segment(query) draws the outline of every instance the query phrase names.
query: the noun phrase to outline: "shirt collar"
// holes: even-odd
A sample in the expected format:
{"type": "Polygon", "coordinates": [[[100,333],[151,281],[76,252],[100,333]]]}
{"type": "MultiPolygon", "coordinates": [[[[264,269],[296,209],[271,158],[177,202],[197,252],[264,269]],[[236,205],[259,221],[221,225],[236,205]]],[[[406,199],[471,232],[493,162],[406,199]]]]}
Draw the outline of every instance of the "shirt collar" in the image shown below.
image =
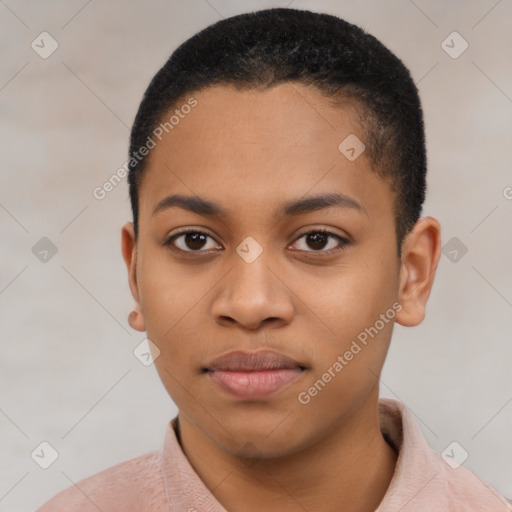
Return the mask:
{"type": "MultiPolygon", "coordinates": [[[[381,431],[387,442],[398,452],[398,456],[394,474],[387,491],[377,511],[384,512],[390,510],[399,510],[416,497],[439,473],[439,455],[429,447],[410,412],[401,402],[392,399],[380,398],[378,405],[381,431]]],[[[204,484],[189,462],[180,445],[177,432],[177,417],[169,423],[166,433],[162,455],[162,466],[163,480],[170,510],[178,510],[202,512],[227,512],[204,484]]]]}
{"type": "Polygon", "coordinates": [[[411,413],[401,402],[391,399],[381,398],[378,403],[381,432],[386,440],[398,453],[394,474],[386,493],[376,512],[384,512],[390,510],[401,510],[417,497],[436,477],[439,472],[439,455],[428,445],[411,413]]]}

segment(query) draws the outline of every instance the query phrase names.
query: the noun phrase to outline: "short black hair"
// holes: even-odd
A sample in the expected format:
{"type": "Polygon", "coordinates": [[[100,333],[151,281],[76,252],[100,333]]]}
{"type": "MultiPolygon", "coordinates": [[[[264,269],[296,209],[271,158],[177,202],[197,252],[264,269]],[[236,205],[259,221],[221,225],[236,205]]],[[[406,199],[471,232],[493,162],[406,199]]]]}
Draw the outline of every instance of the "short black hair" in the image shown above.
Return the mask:
{"type": "Polygon", "coordinates": [[[147,157],[140,157],[139,150],[146,145],[166,114],[186,95],[211,86],[230,86],[239,90],[264,89],[288,82],[314,86],[337,106],[348,99],[358,110],[364,137],[365,151],[374,171],[389,183],[395,194],[394,204],[395,226],[399,256],[403,239],[420,217],[426,189],[426,157],[423,115],[417,88],[403,62],[373,36],[353,24],[331,15],[287,8],[274,8],[233,16],[210,25],[180,45],[152,79],[143,97],[131,131],[128,181],[136,239],[138,235],[138,194],[147,165],[147,157]]]}

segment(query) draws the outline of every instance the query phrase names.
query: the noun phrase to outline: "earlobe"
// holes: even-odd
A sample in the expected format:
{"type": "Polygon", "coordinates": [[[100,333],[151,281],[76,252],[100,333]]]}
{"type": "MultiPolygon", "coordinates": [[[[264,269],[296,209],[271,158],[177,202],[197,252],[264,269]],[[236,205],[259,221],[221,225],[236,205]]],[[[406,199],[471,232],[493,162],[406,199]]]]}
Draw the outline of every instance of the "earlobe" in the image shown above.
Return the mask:
{"type": "Polygon", "coordinates": [[[128,322],[130,326],[135,330],[142,332],[146,331],[145,326],[144,316],[139,303],[136,303],[133,309],[128,316],[128,322]]]}
{"type": "Polygon", "coordinates": [[[431,217],[426,217],[419,220],[405,238],[402,250],[399,290],[399,301],[402,308],[395,318],[398,323],[405,326],[416,326],[424,319],[426,304],[432,288],[441,250],[440,226],[438,221],[431,217]]]}
{"type": "Polygon", "coordinates": [[[144,317],[140,303],[136,269],[137,259],[136,243],[133,223],[129,222],[122,227],[122,253],[128,272],[128,279],[130,290],[135,301],[135,304],[133,309],[128,316],[128,324],[134,329],[141,332],[145,332],[145,324],[144,317]]]}

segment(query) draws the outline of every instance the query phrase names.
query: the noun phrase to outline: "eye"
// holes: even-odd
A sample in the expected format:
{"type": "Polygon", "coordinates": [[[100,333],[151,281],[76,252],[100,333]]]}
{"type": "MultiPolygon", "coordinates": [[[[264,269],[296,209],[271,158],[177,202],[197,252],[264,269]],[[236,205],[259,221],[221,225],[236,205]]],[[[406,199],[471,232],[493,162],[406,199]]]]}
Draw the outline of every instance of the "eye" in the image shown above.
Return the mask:
{"type": "Polygon", "coordinates": [[[164,245],[168,246],[175,250],[180,250],[186,252],[198,252],[207,251],[219,247],[214,243],[210,243],[210,247],[207,243],[208,239],[214,240],[211,236],[204,232],[196,230],[188,230],[176,234],[167,239],[164,243],[164,245]]]}
{"type": "MultiPolygon", "coordinates": [[[[342,250],[351,243],[348,239],[326,230],[320,229],[315,229],[302,234],[295,242],[295,245],[302,240],[302,244],[299,243],[299,248],[295,250],[312,253],[331,254],[342,250]]],[[[187,230],[170,236],[164,243],[165,246],[169,246],[172,250],[192,253],[196,253],[209,252],[222,249],[209,234],[198,230],[187,230]]]]}
{"type": "Polygon", "coordinates": [[[325,254],[330,254],[342,250],[351,243],[348,239],[334,233],[321,229],[315,229],[302,234],[295,243],[299,242],[304,238],[302,245],[298,250],[309,252],[319,252],[325,254]],[[312,250],[306,248],[311,246],[312,250]]]}

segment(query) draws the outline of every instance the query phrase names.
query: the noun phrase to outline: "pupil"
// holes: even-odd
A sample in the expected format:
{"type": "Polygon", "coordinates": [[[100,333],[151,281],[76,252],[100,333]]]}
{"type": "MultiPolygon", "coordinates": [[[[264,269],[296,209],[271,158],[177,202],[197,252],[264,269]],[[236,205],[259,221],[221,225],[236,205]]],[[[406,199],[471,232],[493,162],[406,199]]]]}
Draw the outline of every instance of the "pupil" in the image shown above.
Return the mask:
{"type": "Polygon", "coordinates": [[[317,233],[313,234],[307,235],[307,239],[308,245],[314,249],[321,249],[325,247],[328,237],[326,234],[322,233],[317,233]]]}
{"type": "Polygon", "coordinates": [[[185,242],[188,247],[192,249],[201,249],[205,242],[206,237],[203,234],[199,233],[187,233],[186,235],[185,242]]]}

